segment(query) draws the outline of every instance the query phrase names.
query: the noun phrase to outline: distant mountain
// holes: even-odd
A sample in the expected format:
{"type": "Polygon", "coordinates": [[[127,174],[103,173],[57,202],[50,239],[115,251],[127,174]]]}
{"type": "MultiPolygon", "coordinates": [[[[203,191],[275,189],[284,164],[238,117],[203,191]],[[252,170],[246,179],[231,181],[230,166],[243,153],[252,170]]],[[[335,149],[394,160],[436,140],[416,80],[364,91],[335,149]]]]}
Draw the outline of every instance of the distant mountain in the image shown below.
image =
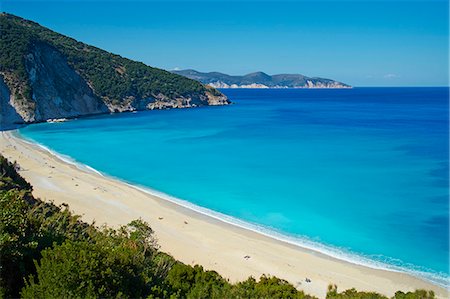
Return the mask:
{"type": "Polygon", "coordinates": [[[37,122],[52,119],[77,117],[82,115],[151,109],[159,109],[193,107],[205,105],[224,105],[230,103],[225,96],[212,87],[206,86],[196,81],[122,57],[83,43],[52,31],[35,23],[7,13],[0,13],[0,129],[19,123],[37,122]]]}
{"type": "Polygon", "coordinates": [[[344,83],[329,79],[314,77],[309,77],[299,74],[287,74],[269,75],[263,72],[258,72],[252,73],[242,76],[234,76],[216,72],[203,73],[191,69],[186,70],[177,70],[172,72],[211,86],[217,88],[351,88],[351,86],[344,83]]]}

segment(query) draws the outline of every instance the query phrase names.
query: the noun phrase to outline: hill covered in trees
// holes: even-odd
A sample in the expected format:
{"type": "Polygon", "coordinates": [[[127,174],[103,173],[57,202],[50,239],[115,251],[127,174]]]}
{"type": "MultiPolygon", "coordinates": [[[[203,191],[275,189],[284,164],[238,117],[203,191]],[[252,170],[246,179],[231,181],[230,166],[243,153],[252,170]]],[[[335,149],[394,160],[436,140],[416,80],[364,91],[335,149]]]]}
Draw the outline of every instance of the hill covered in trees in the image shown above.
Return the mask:
{"type": "Polygon", "coordinates": [[[352,87],[344,83],[329,79],[314,77],[309,77],[299,74],[285,74],[269,75],[263,72],[256,72],[241,76],[231,75],[218,72],[211,72],[205,73],[190,69],[186,70],[177,70],[172,72],[192,79],[197,80],[203,83],[216,88],[348,88],[352,87]]]}
{"type": "Polygon", "coordinates": [[[205,86],[196,81],[113,54],[57,33],[38,24],[10,14],[0,13],[0,103],[3,109],[0,110],[0,124],[41,121],[52,118],[75,117],[80,115],[150,109],[194,107],[204,105],[223,105],[229,103],[225,96],[213,88],[205,86]]]}
{"type": "MultiPolygon", "coordinates": [[[[172,257],[160,251],[152,230],[148,223],[138,219],[118,229],[97,226],[83,222],[79,217],[71,214],[67,206],[56,206],[33,197],[32,186],[17,173],[18,166],[9,162],[0,155],[0,298],[98,298],[278,298],[315,298],[297,290],[294,286],[283,280],[275,277],[263,276],[257,280],[251,277],[240,283],[232,284],[214,271],[208,271],[197,265],[193,266],[183,264],[172,257]]],[[[339,293],[336,286],[330,286],[326,299],[388,299],[376,293],[360,292],[353,289],[339,293]]],[[[410,293],[397,292],[393,299],[434,299],[434,292],[419,290],[410,293]]]]}

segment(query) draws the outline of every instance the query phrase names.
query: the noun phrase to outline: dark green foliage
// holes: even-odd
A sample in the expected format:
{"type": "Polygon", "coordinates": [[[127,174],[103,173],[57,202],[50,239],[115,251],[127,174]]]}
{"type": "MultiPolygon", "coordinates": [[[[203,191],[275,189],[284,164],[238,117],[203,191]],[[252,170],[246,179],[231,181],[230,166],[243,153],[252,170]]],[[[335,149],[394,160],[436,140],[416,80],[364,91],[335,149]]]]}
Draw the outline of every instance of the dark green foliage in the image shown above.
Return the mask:
{"type": "Polygon", "coordinates": [[[331,284],[328,288],[327,297],[325,298],[330,299],[351,299],[349,298],[356,299],[388,299],[388,298],[384,296],[374,292],[359,292],[352,288],[353,289],[346,290],[340,293],[338,293],[337,286],[331,284]]]}
{"type": "Polygon", "coordinates": [[[419,290],[414,291],[416,292],[408,292],[406,293],[399,291],[395,293],[394,299],[434,299],[435,297],[435,295],[433,291],[419,290]]]}
{"type": "Polygon", "coordinates": [[[17,173],[16,168],[19,166],[15,163],[11,163],[7,161],[7,159],[0,155],[0,190],[5,190],[3,191],[14,189],[24,190],[31,191],[32,189],[31,185],[17,173]]]}
{"type": "MultiPolygon", "coordinates": [[[[388,297],[379,294],[374,292],[359,292],[353,289],[346,290],[338,294],[337,285],[329,285],[326,299],[388,299],[388,297]]],[[[404,293],[400,291],[396,292],[392,299],[435,299],[434,291],[416,290],[415,292],[410,292],[404,293]]]]}
{"type": "Polygon", "coordinates": [[[211,88],[207,88],[197,81],[159,69],[148,66],[140,62],[133,61],[80,42],[52,31],[33,22],[8,14],[0,14],[0,71],[9,74],[7,84],[19,95],[26,99],[31,99],[31,90],[25,65],[25,57],[36,43],[44,43],[55,48],[65,56],[69,64],[93,87],[95,94],[107,102],[114,103],[136,99],[138,100],[161,95],[170,99],[182,96],[196,98],[208,91],[216,95],[221,95],[218,91],[211,88]],[[10,85],[22,85],[21,88],[14,88],[10,85]]]}
{"type": "Polygon", "coordinates": [[[205,271],[202,266],[195,265],[194,267],[180,263],[176,263],[170,270],[165,281],[166,286],[172,295],[172,298],[253,298],[277,298],[281,299],[296,298],[314,298],[314,297],[306,295],[284,280],[274,277],[261,276],[260,280],[258,281],[251,277],[245,281],[233,285],[231,284],[214,271],[205,271]]]}
{"type": "Polygon", "coordinates": [[[177,263],[170,269],[165,282],[173,298],[223,298],[230,297],[231,291],[231,285],[215,271],[206,271],[200,266],[196,265],[192,267],[181,263],[177,263]]]}
{"type": "MultiPolygon", "coordinates": [[[[105,227],[101,228],[81,222],[77,216],[72,216],[67,207],[59,207],[33,198],[30,185],[16,172],[17,165],[10,163],[0,155],[0,246],[0,297],[11,298],[21,296],[25,298],[165,298],[169,299],[184,298],[259,298],[313,298],[296,289],[286,281],[275,277],[262,276],[259,281],[251,277],[245,281],[233,285],[214,271],[205,271],[203,267],[186,265],[159,251],[151,229],[148,224],[138,219],[116,230],[105,227]]],[[[375,293],[359,292],[353,289],[338,293],[336,286],[329,286],[328,299],[383,299],[387,297],[375,293]]],[[[434,299],[434,293],[420,290],[413,293],[396,292],[394,299],[434,299]]]]}
{"type": "Polygon", "coordinates": [[[234,294],[236,298],[275,298],[279,299],[290,298],[315,298],[309,295],[305,295],[302,291],[298,291],[293,285],[284,280],[280,279],[276,277],[268,277],[263,275],[258,283],[254,278],[251,277],[245,281],[241,282],[236,285],[234,294]]]}
{"type": "Polygon", "coordinates": [[[206,86],[206,89],[214,96],[222,96],[222,94],[216,89],[210,86],[206,86]]]}
{"type": "Polygon", "coordinates": [[[7,296],[17,297],[22,286],[24,276],[34,272],[33,260],[39,259],[41,250],[50,246],[55,242],[60,243],[68,236],[75,239],[83,235],[88,226],[78,221],[77,217],[72,216],[67,209],[61,209],[52,204],[42,202],[33,198],[31,194],[32,187],[16,171],[17,165],[8,162],[4,157],[0,155],[0,254],[0,267],[1,271],[0,286],[7,296]]]}
{"type": "Polygon", "coordinates": [[[4,174],[0,179],[0,278],[0,286],[4,291],[6,296],[17,297],[23,284],[23,278],[27,275],[35,272],[33,261],[39,259],[44,248],[50,247],[54,243],[58,244],[67,238],[78,239],[85,235],[89,226],[81,222],[66,209],[61,209],[52,204],[42,202],[33,198],[31,194],[31,186],[16,173],[13,165],[3,161],[2,166],[10,176],[4,174]]]}
{"type": "Polygon", "coordinates": [[[146,297],[151,287],[161,281],[164,277],[158,277],[162,272],[157,269],[158,265],[154,258],[155,250],[152,246],[151,231],[147,224],[141,221],[136,221],[118,231],[106,229],[102,232],[91,233],[88,238],[78,241],[66,240],[63,244],[44,250],[40,262],[36,264],[37,273],[36,278],[31,278],[22,292],[22,298],[47,298],[51,297],[66,298],[110,298],[114,297],[127,298],[135,298],[146,297]]]}

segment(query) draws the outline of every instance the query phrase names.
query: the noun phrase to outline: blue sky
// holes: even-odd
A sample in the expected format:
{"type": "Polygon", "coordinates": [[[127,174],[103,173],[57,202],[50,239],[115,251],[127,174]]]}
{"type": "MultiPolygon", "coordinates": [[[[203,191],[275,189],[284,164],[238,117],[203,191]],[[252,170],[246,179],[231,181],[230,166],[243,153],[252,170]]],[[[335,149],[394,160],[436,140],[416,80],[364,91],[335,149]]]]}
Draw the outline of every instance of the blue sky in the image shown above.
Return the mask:
{"type": "Polygon", "coordinates": [[[255,71],[264,71],[270,74],[283,73],[300,73],[310,76],[328,77],[357,86],[427,86],[448,85],[448,40],[448,2],[443,0],[351,1],[259,1],[253,0],[211,1],[105,1],[68,0],[44,1],[0,0],[0,9],[37,22],[56,31],[101,48],[163,69],[190,68],[202,71],[219,71],[231,74],[243,74],[255,71]]]}

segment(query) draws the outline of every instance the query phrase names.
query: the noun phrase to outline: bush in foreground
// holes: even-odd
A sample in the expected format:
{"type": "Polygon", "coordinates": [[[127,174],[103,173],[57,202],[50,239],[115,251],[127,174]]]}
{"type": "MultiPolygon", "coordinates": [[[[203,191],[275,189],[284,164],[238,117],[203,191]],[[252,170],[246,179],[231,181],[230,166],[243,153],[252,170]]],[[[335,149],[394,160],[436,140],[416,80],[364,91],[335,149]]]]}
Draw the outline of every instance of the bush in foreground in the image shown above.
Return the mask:
{"type": "MultiPolygon", "coordinates": [[[[206,271],[200,266],[185,265],[159,250],[150,226],[142,220],[136,220],[116,230],[104,227],[100,228],[83,222],[70,213],[67,206],[60,207],[35,199],[31,193],[31,187],[15,170],[16,166],[8,162],[0,154],[0,298],[46,298],[225,298],[315,298],[300,291],[286,281],[275,277],[262,276],[259,281],[251,277],[240,283],[232,284],[214,271],[206,271]]],[[[376,293],[358,292],[353,289],[338,293],[336,285],[329,287],[327,299],[351,299],[387,298],[376,293]]],[[[394,299],[434,299],[434,293],[421,290],[407,293],[397,292],[394,299]]]]}

